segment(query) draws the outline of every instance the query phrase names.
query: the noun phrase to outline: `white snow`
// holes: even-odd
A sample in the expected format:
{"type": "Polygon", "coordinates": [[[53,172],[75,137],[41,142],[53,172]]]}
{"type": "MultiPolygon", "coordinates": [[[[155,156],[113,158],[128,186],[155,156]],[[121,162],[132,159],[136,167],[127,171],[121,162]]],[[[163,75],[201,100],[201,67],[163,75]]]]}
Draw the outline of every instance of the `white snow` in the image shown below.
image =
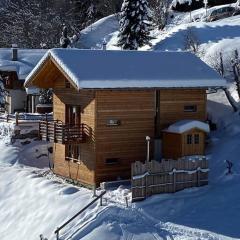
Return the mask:
{"type": "Polygon", "coordinates": [[[16,61],[12,61],[12,50],[10,47],[9,49],[5,48],[1,48],[0,51],[0,70],[5,71],[15,71],[17,74],[19,79],[24,81],[26,77],[32,70],[38,62],[43,56],[46,52],[48,50],[44,49],[18,49],[18,60],[16,61]]]}
{"type": "Polygon", "coordinates": [[[190,130],[194,128],[196,128],[208,133],[210,132],[210,129],[208,124],[200,121],[194,120],[181,120],[169,126],[165,131],[174,133],[178,133],[180,134],[190,130]]]}
{"type": "Polygon", "coordinates": [[[109,16],[101,19],[81,31],[79,42],[75,45],[76,48],[85,49],[102,49],[102,45],[104,41],[109,42],[112,37],[114,32],[118,30],[119,26],[117,15],[111,15],[109,16]]]}
{"type": "Polygon", "coordinates": [[[64,72],[69,76],[75,86],[79,89],[128,88],[179,87],[204,87],[225,86],[225,80],[216,72],[194,55],[188,52],[171,52],[149,51],[114,51],[92,50],[64,49],[52,49],[46,54],[33,70],[26,79],[25,86],[29,87],[33,76],[39,71],[41,67],[49,57],[53,58],[64,72]]]}
{"type": "MultiPolygon", "coordinates": [[[[233,240],[240,239],[239,221],[240,217],[240,163],[239,159],[240,153],[240,113],[234,113],[229,105],[223,91],[217,93],[208,95],[208,115],[218,126],[218,130],[210,134],[210,143],[207,149],[209,161],[209,185],[205,187],[189,189],[173,194],[156,195],[142,202],[132,204],[126,209],[125,197],[130,195],[129,190],[121,187],[113,191],[108,191],[105,201],[106,207],[95,205],[63,231],[63,238],[76,240],[105,239],[121,240],[125,239],[144,240],[160,239],[189,240],[233,240]],[[225,159],[233,162],[233,175],[226,175],[225,159]]],[[[0,231],[2,240],[10,240],[29,239],[38,240],[41,233],[50,240],[55,239],[53,232],[59,225],[72,216],[91,199],[92,194],[89,190],[62,183],[55,177],[44,177],[47,166],[48,158],[44,156],[45,170],[40,170],[43,166],[39,165],[41,158],[37,160],[36,148],[43,152],[46,147],[44,143],[35,142],[22,147],[20,141],[15,146],[9,145],[9,134],[14,130],[13,126],[6,123],[0,123],[0,207],[1,211],[0,218],[0,231]]],[[[177,16],[173,21],[180,21],[178,26],[169,25],[166,32],[161,32],[157,39],[153,40],[154,48],[162,50],[169,49],[183,49],[182,38],[187,28],[193,26],[200,38],[201,47],[204,51],[202,59],[208,59],[221,49],[229,53],[240,46],[239,38],[240,18],[238,16],[210,23],[188,23],[189,13],[177,16]]],[[[230,89],[235,99],[239,100],[232,84],[230,89]]],[[[114,46],[115,39],[110,38],[108,45],[114,46]]],[[[96,46],[97,38],[96,37],[92,47],[96,46]]],[[[111,37],[111,31],[107,34],[111,37]]]]}

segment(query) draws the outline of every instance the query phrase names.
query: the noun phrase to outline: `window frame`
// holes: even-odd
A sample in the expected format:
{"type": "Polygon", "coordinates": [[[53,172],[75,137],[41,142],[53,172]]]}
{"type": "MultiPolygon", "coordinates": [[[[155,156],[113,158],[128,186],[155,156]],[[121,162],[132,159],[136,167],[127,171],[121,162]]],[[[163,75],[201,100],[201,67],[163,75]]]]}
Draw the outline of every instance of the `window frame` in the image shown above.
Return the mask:
{"type": "Polygon", "coordinates": [[[70,89],[71,87],[71,83],[67,80],[65,80],[65,88],[70,89]]]}
{"type": "Polygon", "coordinates": [[[187,134],[186,137],[186,141],[187,145],[192,145],[193,141],[193,139],[192,134],[187,134]]]}
{"type": "Polygon", "coordinates": [[[118,158],[105,158],[105,165],[115,165],[120,164],[120,159],[118,158]]]}
{"type": "Polygon", "coordinates": [[[81,161],[81,145],[79,144],[68,144],[67,146],[66,144],[65,159],[65,160],[70,161],[76,162],[80,163],[81,161]]]}
{"type": "Polygon", "coordinates": [[[200,143],[200,134],[199,133],[195,133],[194,136],[194,144],[199,145],[200,143]]]}
{"type": "Polygon", "coordinates": [[[192,113],[196,113],[198,110],[198,108],[196,104],[191,104],[193,105],[184,105],[184,112],[192,113]]]}

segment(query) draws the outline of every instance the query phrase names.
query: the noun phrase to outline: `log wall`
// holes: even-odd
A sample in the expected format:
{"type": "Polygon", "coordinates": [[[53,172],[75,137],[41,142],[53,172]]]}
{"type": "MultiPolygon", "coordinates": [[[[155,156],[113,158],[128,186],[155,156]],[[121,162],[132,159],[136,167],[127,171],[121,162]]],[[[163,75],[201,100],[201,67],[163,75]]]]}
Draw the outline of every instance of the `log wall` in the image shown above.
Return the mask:
{"type": "Polygon", "coordinates": [[[97,91],[96,95],[97,107],[96,115],[97,120],[96,135],[97,146],[96,151],[97,156],[96,161],[96,178],[98,182],[109,180],[113,180],[130,178],[130,173],[131,163],[137,160],[144,161],[146,157],[146,142],[145,137],[148,135],[154,138],[154,126],[155,106],[154,91],[143,91],[97,91]],[[108,120],[113,119],[120,121],[118,126],[108,126],[108,120]],[[106,164],[106,159],[110,158],[116,158],[118,162],[115,164],[106,164]]]}
{"type": "Polygon", "coordinates": [[[85,143],[81,143],[80,146],[81,155],[80,164],[65,160],[66,151],[67,145],[61,144],[55,144],[54,155],[54,169],[55,173],[72,179],[77,180],[85,184],[92,185],[95,183],[95,117],[95,93],[92,91],[81,91],[79,92],[72,87],[66,89],[65,82],[66,79],[62,76],[55,81],[54,88],[54,120],[61,120],[64,124],[66,119],[65,111],[66,109],[66,104],[75,105],[81,105],[81,123],[84,123],[93,130],[88,133],[87,142],[85,143]]]}

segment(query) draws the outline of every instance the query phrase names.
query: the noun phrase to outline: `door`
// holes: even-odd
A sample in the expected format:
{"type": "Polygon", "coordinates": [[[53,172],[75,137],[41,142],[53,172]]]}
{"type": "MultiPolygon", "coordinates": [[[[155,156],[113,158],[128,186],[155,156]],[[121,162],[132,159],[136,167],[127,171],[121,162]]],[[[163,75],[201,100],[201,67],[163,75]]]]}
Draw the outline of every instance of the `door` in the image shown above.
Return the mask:
{"type": "Polygon", "coordinates": [[[68,105],[66,107],[66,124],[73,125],[80,125],[81,121],[81,110],[80,106],[68,105]]]}

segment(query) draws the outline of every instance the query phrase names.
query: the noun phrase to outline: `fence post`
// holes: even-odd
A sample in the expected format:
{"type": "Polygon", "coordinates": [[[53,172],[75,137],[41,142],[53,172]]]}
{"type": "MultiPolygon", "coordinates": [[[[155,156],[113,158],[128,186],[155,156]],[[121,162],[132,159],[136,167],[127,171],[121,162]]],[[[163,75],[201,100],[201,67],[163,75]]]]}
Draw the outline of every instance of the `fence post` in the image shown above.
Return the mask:
{"type": "Polygon", "coordinates": [[[197,185],[199,188],[200,184],[200,167],[198,167],[197,170],[197,185]]]}
{"type": "Polygon", "coordinates": [[[91,197],[96,197],[96,185],[94,183],[93,188],[93,196],[91,197]]]}
{"type": "Polygon", "coordinates": [[[100,206],[103,206],[103,197],[101,195],[100,200],[100,206]]]}
{"type": "Polygon", "coordinates": [[[57,227],[56,236],[56,240],[59,240],[59,229],[57,227]]]}
{"type": "Polygon", "coordinates": [[[17,111],[15,115],[16,121],[16,126],[18,126],[19,122],[19,113],[17,111]]]}
{"type": "Polygon", "coordinates": [[[145,175],[144,179],[145,177],[145,196],[143,197],[147,198],[148,194],[148,185],[147,176],[149,175],[145,175]]]}
{"type": "Polygon", "coordinates": [[[129,204],[128,206],[128,199],[126,195],[125,198],[126,206],[128,209],[129,204]]]}
{"type": "Polygon", "coordinates": [[[176,169],[173,169],[173,192],[176,192],[176,169]]]}

